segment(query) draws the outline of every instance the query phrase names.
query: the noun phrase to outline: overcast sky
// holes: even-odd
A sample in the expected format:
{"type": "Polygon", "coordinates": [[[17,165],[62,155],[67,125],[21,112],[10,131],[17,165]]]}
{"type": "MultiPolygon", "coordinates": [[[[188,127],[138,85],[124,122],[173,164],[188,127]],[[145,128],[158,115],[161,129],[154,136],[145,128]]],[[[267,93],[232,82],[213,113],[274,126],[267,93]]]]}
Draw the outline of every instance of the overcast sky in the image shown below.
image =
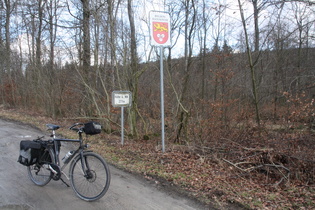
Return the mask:
{"type": "MultiPolygon", "coordinates": [[[[206,12],[210,15],[210,19],[213,23],[209,28],[207,35],[208,48],[211,49],[214,44],[215,37],[218,36],[218,31],[220,31],[220,36],[219,45],[222,46],[225,39],[235,50],[237,50],[239,37],[243,30],[240,19],[240,14],[237,0],[207,0],[206,12]],[[225,6],[225,10],[221,14],[220,30],[218,30],[218,15],[215,14],[220,4],[225,6]]],[[[149,53],[152,48],[149,43],[149,30],[148,26],[149,18],[149,12],[152,10],[169,12],[167,7],[164,6],[164,2],[160,0],[135,0],[134,3],[135,17],[137,33],[139,44],[138,53],[142,61],[147,61],[149,53]]],[[[59,28],[58,31],[60,41],[56,45],[57,54],[63,62],[66,60],[63,56],[75,52],[74,48],[75,43],[73,39],[74,30],[70,30],[59,28]]],[[[250,33],[254,31],[252,15],[253,11],[251,3],[248,1],[243,1],[244,3],[243,7],[246,18],[248,18],[247,27],[250,33]]],[[[173,49],[172,53],[174,57],[180,57],[184,55],[184,38],[183,33],[181,33],[173,49]]],[[[259,18],[261,27],[268,24],[272,16],[276,16],[272,10],[273,6],[260,12],[259,18]]],[[[26,55],[29,51],[27,47],[27,38],[26,34],[21,34],[19,41],[15,43],[16,48],[21,45],[26,55]]],[[[295,23],[292,19],[294,19],[291,8],[285,9],[282,14],[286,14],[288,24],[291,20],[292,27],[295,23]]],[[[63,19],[66,20],[73,18],[69,14],[67,10],[64,10],[60,20],[60,25],[63,19]]],[[[200,50],[197,34],[194,43],[194,54],[197,55],[200,50]]],[[[126,4],[122,4],[119,12],[123,14],[127,14],[127,9],[126,4]]],[[[177,37],[178,30],[171,35],[173,36],[172,43],[175,44],[175,37],[177,37]]],[[[119,15],[117,16],[125,18],[125,24],[128,24],[128,17],[123,15],[119,15]]],[[[152,59],[156,59],[154,53],[150,55],[152,59]]],[[[309,14],[313,16],[315,12],[309,12],[309,14]]],[[[75,14],[75,8],[71,13],[75,14]]],[[[76,54],[72,54],[73,58],[75,58],[76,54]]],[[[312,32],[314,35],[314,28],[312,32]]],[[[298,7],[299,3],[295,6],[298,7]]]]}

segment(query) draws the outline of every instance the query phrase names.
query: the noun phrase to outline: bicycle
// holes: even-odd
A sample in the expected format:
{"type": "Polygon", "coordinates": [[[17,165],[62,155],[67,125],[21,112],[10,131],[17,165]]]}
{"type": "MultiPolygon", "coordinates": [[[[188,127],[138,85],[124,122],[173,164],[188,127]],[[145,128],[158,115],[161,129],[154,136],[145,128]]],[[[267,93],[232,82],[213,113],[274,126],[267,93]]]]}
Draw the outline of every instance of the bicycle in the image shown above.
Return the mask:
{"type": "Polygon", "coordinates": [[[43,145],[40,157],[36,163],[27,167],[29,176],[32,182],[39,186],[43,186],[49,183],[52,178],[54,181],[60,180],[69,187],[69,186],[61,177],[62,173],[70,182],[70,184],[76,195],[80,198],[86,201],[94,201],[99,199],[104,196],[108,189],[110,184],[110,179],[111,179],[109,167],[103,158],[99,155],[87,149],[88,145],[83,143],[82,133],[86,133],[85,128],[86,124],[80,123],[74,123],[69,129],[77,132],[79,136],[79,139],[70,139],[56,138],[56,133],[54,132],[60,128],[60,126],[52,124],[47,124],[47,130],[53,131],[51,135],[52,139],[46,141],[41,139],[44,137],[39,137],[36,141],[40,142],[43,145]],[[69,151],[63,160],[64,164],[62,166],[59,158],[61,143],[59,142],[72,142],[79,143],[79,147],[73,151],[69,151]],[[65,167],[70,163],[69,172],[68,176],[64,171],[65,167]]]}

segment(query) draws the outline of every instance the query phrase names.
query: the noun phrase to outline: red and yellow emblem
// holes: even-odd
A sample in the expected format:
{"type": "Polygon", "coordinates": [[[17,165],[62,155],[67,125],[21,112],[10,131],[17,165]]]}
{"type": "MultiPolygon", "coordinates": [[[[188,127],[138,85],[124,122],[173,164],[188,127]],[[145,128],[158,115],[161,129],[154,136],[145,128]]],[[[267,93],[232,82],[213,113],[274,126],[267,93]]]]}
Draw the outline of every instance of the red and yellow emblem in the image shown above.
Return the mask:
{"type": "Polygon", "coordinates": [[[168,41],[169,37],[168,32],[169,32],[168,23],[164,22],[153,22],[153,37],[155,41],[159,44],[164,44],[168,41]]]}

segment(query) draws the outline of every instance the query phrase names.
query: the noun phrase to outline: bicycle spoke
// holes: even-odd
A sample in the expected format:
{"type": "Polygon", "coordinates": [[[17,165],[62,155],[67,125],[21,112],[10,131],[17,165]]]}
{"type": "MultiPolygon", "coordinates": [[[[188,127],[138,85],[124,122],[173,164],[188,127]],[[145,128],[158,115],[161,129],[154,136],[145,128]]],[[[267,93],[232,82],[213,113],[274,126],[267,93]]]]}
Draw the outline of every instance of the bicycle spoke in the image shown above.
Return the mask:
{"type": "Polygon", "coordinates": [[[100,157],[94,153],[85,153],[84,156],[86,165],[85,167],[86,171],[86,175],[82,173],[82,167],[80,158],[76,159],[72,165],[70,171],[71,186],[80,198],[88,201],[92,201],[96,200],[100,198],[105,194],[108,189],[110,181],[110,175],[108,167],[105,161],[100,157]]]}
{"type": "Polygon", "coordinates": [[[110,173],[108,165],[100,155],[90,151],[84,151],[88,146],[83,144],[82,132],[91,135],[100,133],[101,129],[101,125],[95,122],[91,123],[75,123],[70,128],[78,133],[79,137],[78,139],[72,139],[56,138],[55,130],[59,129],[60,126],[52,124],[46,124],[47,128],[52,132],[51,135],[52,139],[45,141],[39,140],[43,142],[44,146],[43,145],[44,150],[43,154],[38,159],[38,164],[28,167],[28,173],[31,180],[33,182],[37,185],[42,186],[46,185],[51,179],[58,180],[60,179],[68,186],[61,177],[61,173],[67,177],[63,170],[68,164],[67,160],[71,162],[69,169],[69,176],[71,187],[79,198],[88,201],[94,201],[99,199],[104,196],[108,189],[110,184],[110,173]],[[76,142],[81,144],[74,152],[73,155],[65,159],[63,167],[60,165],[59,158],[60,146],[61,146],[60,142],[76,142]]]}
{"type": "Polygon", "coordinates": [[[43,186],[49,183],[52,177],[51,176],[51,171],[47,169],[47,168],[45,165],[46,162],[51,162],[53,156],[52,151],[46,150],[40,159],[39,163],[36,164],[31,166],[27,167],[29,177],[34,184],[41,186],[43,186]]]}

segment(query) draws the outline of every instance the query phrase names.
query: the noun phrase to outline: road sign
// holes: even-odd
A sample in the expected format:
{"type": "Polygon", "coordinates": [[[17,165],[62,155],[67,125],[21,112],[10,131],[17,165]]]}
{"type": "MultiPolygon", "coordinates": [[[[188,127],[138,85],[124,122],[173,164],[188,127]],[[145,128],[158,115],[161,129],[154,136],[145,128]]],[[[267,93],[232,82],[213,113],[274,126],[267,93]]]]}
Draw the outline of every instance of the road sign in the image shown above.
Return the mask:
{"type": "Polygon", "coordinates": [[[170,17],[169,13],[158,11],[150,11],[150,35],[151,45],[154,46],[169,46],[171,45],[170,26],[170,17]]]}
{"type": "Polygon", "coordinates": [[[163,154],[165,151],[165,135],[164,126],[165,128],[164,121],[164,87],[163,66],[163,48],[166,47],[170,47],[171,45],[171,39],[170,28],[171,30],[170,21],[170,17],[169,13],[165,12],[157,11],[150,11],[150,42],[152,46],[156,46],[160,47],[160,73],[161,105],[161,132],[162,144],[162,148],[163,154]]]}
{"type": "Polygon", "coordinates": [[[112,94],[112,105],[115,107],[121,107],[121,143],[123,146],[124,142],[124,107],[131,106],[131,92],[129,91],[113,91],[112,94]]]}
{"type": "Polygon", "coordinates": [[[126,107],[131,105],[131,92],[129,91],[113,91],[112,94],[112,105],[115,107],[126,107]]]}

